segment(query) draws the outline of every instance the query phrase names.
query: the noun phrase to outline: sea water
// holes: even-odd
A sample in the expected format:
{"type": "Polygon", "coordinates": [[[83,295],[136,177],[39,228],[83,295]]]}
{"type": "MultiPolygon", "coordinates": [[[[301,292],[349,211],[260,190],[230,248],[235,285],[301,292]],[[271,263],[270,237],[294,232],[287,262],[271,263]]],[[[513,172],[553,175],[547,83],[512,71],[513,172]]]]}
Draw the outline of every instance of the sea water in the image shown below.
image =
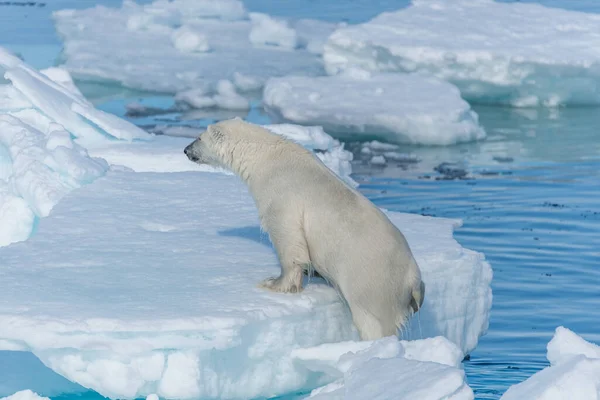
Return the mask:
{"type": "MultiPolygon", "coordinates": [[[[474,106],[488,135],[484,141],[447,147],[423,147],[403,146],[398,151],[414,155],[420,161],[408,163],[389,163],[385,166],[373,166],[357,158],[354,168],[360,190],[379,206],[392,210],[463,219],[464,224],[454,235],[463,246],[484,253],[494,269],[493,292],[494,298],[489,330],[464,365],[468,380],[478,399],[497,399],[509,386],[522,381],[548,364],[545,358],[546,346],[557,326],[564,325],[591,341],[600,342],[598,295],[600,280],[600,113],[597,108],[576,108],[556,110],[517,110],[505,108],[474,106]]],[[[5,6],[0,8],[0,44],[19,52],[36,67],[50,66],[58,56],[60,45],[48,16],[51,10],[69,7],[88,7],[98,2],[88,0],[56,0],[24,9],[5,6]]],[[[246,0],[245,4],[250,10],[282,15],[360,22],[383,11],[397,9],[409,3],[403,0],[377,2],[354,0],[345,2],[298,0],[283,2],[271,0],[246,0]]],[[[125,116],[125,104],[135,101],[165,109],[173,103],[172,97],[133,92],[110,85],[82,85],[98,107],[124,117],[141,126],[172,125],[205,126],[217,119],[210,113],[182,114],[172,113],[134,118],[125,116]]],[[[600,4],[593,0],[541,0],[543,4],[600,13],[600,4]]],[[[269,119],[253,101],[254,107],[244,117],[252,122],[267,123],[269,119]]],[[[94,400],[102,397],[92,391],[52,398],[63,400],[94,400]]],[[[103,4],[117,6],[121,1],[103,0],[103,4]]],[[[300,398],[303,394],[290,394],[287,398],[300,398]]],[[[349,143],[349,147],[360,148],[360,144],[349,143]]]]}

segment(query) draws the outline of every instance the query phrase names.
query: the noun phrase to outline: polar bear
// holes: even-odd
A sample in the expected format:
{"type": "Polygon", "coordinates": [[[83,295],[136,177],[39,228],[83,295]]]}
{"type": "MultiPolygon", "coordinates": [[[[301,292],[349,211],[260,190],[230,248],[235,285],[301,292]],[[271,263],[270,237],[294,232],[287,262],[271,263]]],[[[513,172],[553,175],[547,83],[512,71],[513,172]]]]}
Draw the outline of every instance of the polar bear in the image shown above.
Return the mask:
{"type": "Polygon", "coordinates": [[[302,291],[303,271],[313,268],[337,290],[350,308],[353,320],[362,340],[371,340],[394,335],[405,325],[410,315],[418,311],[423,303],[425,288],[419,268],[403,235],[383,212],[357,191],[342,181],[310,151],[296,143],[259,126],[235,118],[212,125],[183,151],[192,162],[228,168],[247,184],[257,206],[262,229],[268,233],[281,265],[280,277],[266,279],[259,286],[272,291],[296,293],[302,291]]]}

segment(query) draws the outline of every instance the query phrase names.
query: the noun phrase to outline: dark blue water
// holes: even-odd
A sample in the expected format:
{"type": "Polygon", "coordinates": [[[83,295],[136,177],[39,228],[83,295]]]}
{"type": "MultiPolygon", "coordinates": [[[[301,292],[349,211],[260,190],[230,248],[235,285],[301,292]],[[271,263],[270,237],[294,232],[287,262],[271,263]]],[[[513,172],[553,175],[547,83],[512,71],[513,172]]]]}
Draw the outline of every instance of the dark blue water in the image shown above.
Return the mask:
{"type": "MultiPolygon", "coordinates": [[[[357,162],[354,166],[361,190],[379,206],[392,210],[463,219],[464,224],[454,235],[463,246],[485,253],[494,270],[493,291],[494,298],[489,330],[464,365],[468,380],[478,399],[497,399],[509,386],[522,381],[547,365],[546,346],[557,326],[566,326],[589,340],[600,342],[600,204],[600,110],[596,108],[580,108],[555,111],[477,107],[476,111],[489,136],[484,141],[447,147],[403,147],[401,151],[413,153],[422,160],[417,164],[374,168],[357,162]],[[465,170],[469,179],[445,180],[433,168],[443,162],[452,163],[452,168],[465,170]]],[[[0,24],[0,42],[19,51],[37,67],[48,66],[60,46],[52,31],[47,11],[35,8],[23,10],[0,8],[0,22],[10,19],[13,24],[0,24]]],[[[396,9],[407,4],[405,0],[374,2],[364,0],[338,1],[297,0],[284,2],[272,0],[246,0],[249,9],[274,14],[359,22],[386,10],[396,9]]],[[[130,92],[112,87],[89,88],[100,108],[124,116],[126,103],[139,99],[130,92]]],[[[143,126],[181,124],[202,126],[215,120],[210,116],[187,116],[174,113],[129,120],[143,126]]],[[[544,4],[588,11],[600,11],[600,2],[593,0],[541,0],[544,4]]],[[[48,3],[47,9],[91,5],[93,1],[56,0],[48,3]]],[[[91,391],[81,394],[52,397],[63,400],[95,400],[101,397],[91,391]]],[[[173,99],[143,94],[144,103],[168,107],[173,99]]],[[[256,107],[246,116],[250,121],[264,123],[269,119],[256,107]]]]}

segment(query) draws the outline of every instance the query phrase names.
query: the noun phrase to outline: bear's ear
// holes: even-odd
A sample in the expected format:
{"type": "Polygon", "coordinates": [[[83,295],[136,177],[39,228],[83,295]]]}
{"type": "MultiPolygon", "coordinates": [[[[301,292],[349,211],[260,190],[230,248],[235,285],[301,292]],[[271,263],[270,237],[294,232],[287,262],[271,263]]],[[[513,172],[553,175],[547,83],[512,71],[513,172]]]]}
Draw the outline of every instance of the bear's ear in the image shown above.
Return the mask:
{"type": "Polygon", "coordinates": [[[222,142],[224,139],[224,135],[222,131],[217,127],[214,125],[210,125],[206,128],[211,137],[217,142],[222,142]]]}

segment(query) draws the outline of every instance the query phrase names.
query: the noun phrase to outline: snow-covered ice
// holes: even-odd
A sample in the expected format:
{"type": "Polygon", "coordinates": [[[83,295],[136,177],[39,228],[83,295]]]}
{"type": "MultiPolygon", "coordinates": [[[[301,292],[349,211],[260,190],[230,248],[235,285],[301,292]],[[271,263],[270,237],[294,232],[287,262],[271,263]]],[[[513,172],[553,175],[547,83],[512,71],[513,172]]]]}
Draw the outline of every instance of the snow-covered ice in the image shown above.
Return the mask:
{"type": "MultiPolygon", "coordinates": [[[[156,394],[162,398],[246,398],[277,395],[333,382],[332,376],[309,370],[291,355],[291,350],[357,339],[349,313],[331,287],[314,278],[300,295],[273,294],[255,287],[262,278],[277,274],[280,268],[266,236],[261,233],[255,207],[244,185],[233,176],[208,172],[161,173],[110,172],[106,176],[67,195],[39,225],[37,234],[27,241],[0,249],[3,289],[0,293],[0,347],[34,352],[48,367],[73,381],[111,397],[130,398],[156,394]],[[35,282],[35,292],[20,289],[35,282]]],[[[405,340],[444,336],[457,346],[452,352],[444,351],[446,360],[457,360],[474,348],[480,335],[487,329],[491,300],[491,269],[481,254],[463,248],[451,237],[457,221],[389,212],[390,218],[403,230],[422,269],[427,288],[424,306],[405,334],[405,340]]],[[[465,382],[462,371],[442,365],[393,360],[379,365],[381,369],[398,368],[399,373],[417,370],[424,376],[444,377],[459,390],[465,382]]],[[[343,382],[355,391],[372,364],[366,363],[343,382]]],[[[379,371],[382,377],[398,384],[397,374],[379,371]]],[[[428,352],[414,348],[413,360],[428,352]]],[[[408,355],[411,344],[402,344],[408,355]]]]}
{"type": "Polygon", "coordinates": [[[324,58],[327,71],[333,75],[352,66],[379,72],[417,72],[431,74],[457,85],[465,99],[482,103],[505,104],[519,107],[600,104],[600,15],[544,7],[540,5],[515,2],[505,3],[488,0],[415,0],[408,8],[381,14],[368,22],[339,29],[331,35],[325,47],[324,58]]]}
{"type": "Polygon", "coordinates": [[[558,327],[553,338],[547,346],[547,358],[551,365],[519,384],[510,387],[501,399],[506,400],[587,400],[600,398],[600,346],[588,342],[567,328],[558,327]]]}
{"type": "MultiPolygon", "coordinates": [[[[206,88],[199,88],[178,92],[175,96],[175,101],[183,104],[192,108],[200,109],[207,108],[219,108],[227,110],[246,110],[250,108],[250,104],[248,100],[239,94],[234,83],[228,80],[220,80],[216,85],[214,91],[206,88]]],[[[243,87],[247,87],[244,83],[243,87]]]]}
{"type": "Polygon", "coordinates": [[[294,350],[291,355],[300,364],[312,371],[322,372],[338,380],[312,391],[310,398],[319,399],[371,399],[375,400],[400,399],[421,399],[425,400],[460,399],[468,400],[473,399],[473,393],[464,380],[464,373],[460,368],[462,353],[454,344],[442,337],[412,341],[399,341],[395,338],[391,337],[372,342],[346,342],[322,345],[312,348],[294,350]]]}
{"type": "Polygon", "coordinates": [[[292,49],[296,48],[298,44],[297,32],[291,27],[287,21],[274,18],[266,14],[260,13],[250,13],[249,16],[252,23],[252,28],[249,35],[249,38],[252,44],[256,46],[279,46],[285,48],[292,49]]]}
{"type": "Polygon", "coordinates": [[[0,72],[4,72],[4,77],[11,83],[14,90],[6,89],[19,98],[2,101],[10,110],[12,115],[27,119],[30,124],[39,130],[45,131],[51,121],[60,124],[81,142],[89,143],[108,138],[129,140],[146,138],[148,134],[143,130],[128,122],[95,108],[83,97],[79,91],[72,91],[72,80],[66,77],[65,72],[59,75],[54,68],[44,74],[32,68],[4,49],[0,48],[0,72]],[[52,81],[55,77],[59,82],[52,81]]]}
{"type": "Polygon", "coordinates": [[[173,44],[179,51],[184,52],[206,52],[210,50],[210,47],[208,43],[207,39],[203,34],[195,32],[195,31],[185,26],[175,30],[171,35],[171,37],[173,44]]]}
{"type": "Polygon", "coordinates": [[[458,89],[453,85],[435,78],[409,74],[371,74],[365,71],[347,73],[341,75],[326,77],[286,77],[269,79],[264,89],[263,101],[267,109],[278,119],[302,124],[323,125],[328,132],[334,132],[350,138],[356,133],[376,135],[389,142],[433,145],[447,145],[479,139],[485,137],[484,129],[478,124],[478,116],[462,98],[458,89]]]}
{"type": "MultiPolygon", "coordinates": [[[[238,74],[253,82],[253,87],[261,86],[269,77],[296,74],[318,75],[323,73],[322,63],[314,53],[319,53],[326,38],[336,25],[306,21],[290,21],[276,20],[266,15],[249,14],[239,0],[216,1],[157,0],[150,4],[139,5],[127,0],[120,9],[99,6],[84,10],[62,10],[53,14],[57,30],[64,42],[63,67],[80,78],[117,81],[130,88],[172,93],[201,88],[215,89],[217,82],[224,79],[236,82],[234,75],[238,74]]],[[[244,90],[243,83],[237,89],[244,90]]]]}
{"type": "Polygon", "coordinates": [[[24,390],[16,393],[12,395],[6,397],[0,398],[0,400],[50,400],[48,397],[44,397],[40,396],[36,393],[31,391],[32,390],[24,390]]]}
{"type": "Polygon", "coordinates": [[[35,224],[36,218],[47,216],[52,208],[61,198],[72,190],[92,181],[106,173],[108,165],[104,160],[91,157],[75,138],[86,143],[106,141],[109,134],[119,137],[130,138],[147,134],[134,126],[113,116],[94,109],[81,95],[66,72],[54,68],[41,73],[29,67],[15,56],[0,48],[0,69],[8,81],[0,86],[0,246],[27,239],[35,224]],[[90,118],[82,118],[83,115],[92,116],[98,125],[90,123],[90,118]]]}

